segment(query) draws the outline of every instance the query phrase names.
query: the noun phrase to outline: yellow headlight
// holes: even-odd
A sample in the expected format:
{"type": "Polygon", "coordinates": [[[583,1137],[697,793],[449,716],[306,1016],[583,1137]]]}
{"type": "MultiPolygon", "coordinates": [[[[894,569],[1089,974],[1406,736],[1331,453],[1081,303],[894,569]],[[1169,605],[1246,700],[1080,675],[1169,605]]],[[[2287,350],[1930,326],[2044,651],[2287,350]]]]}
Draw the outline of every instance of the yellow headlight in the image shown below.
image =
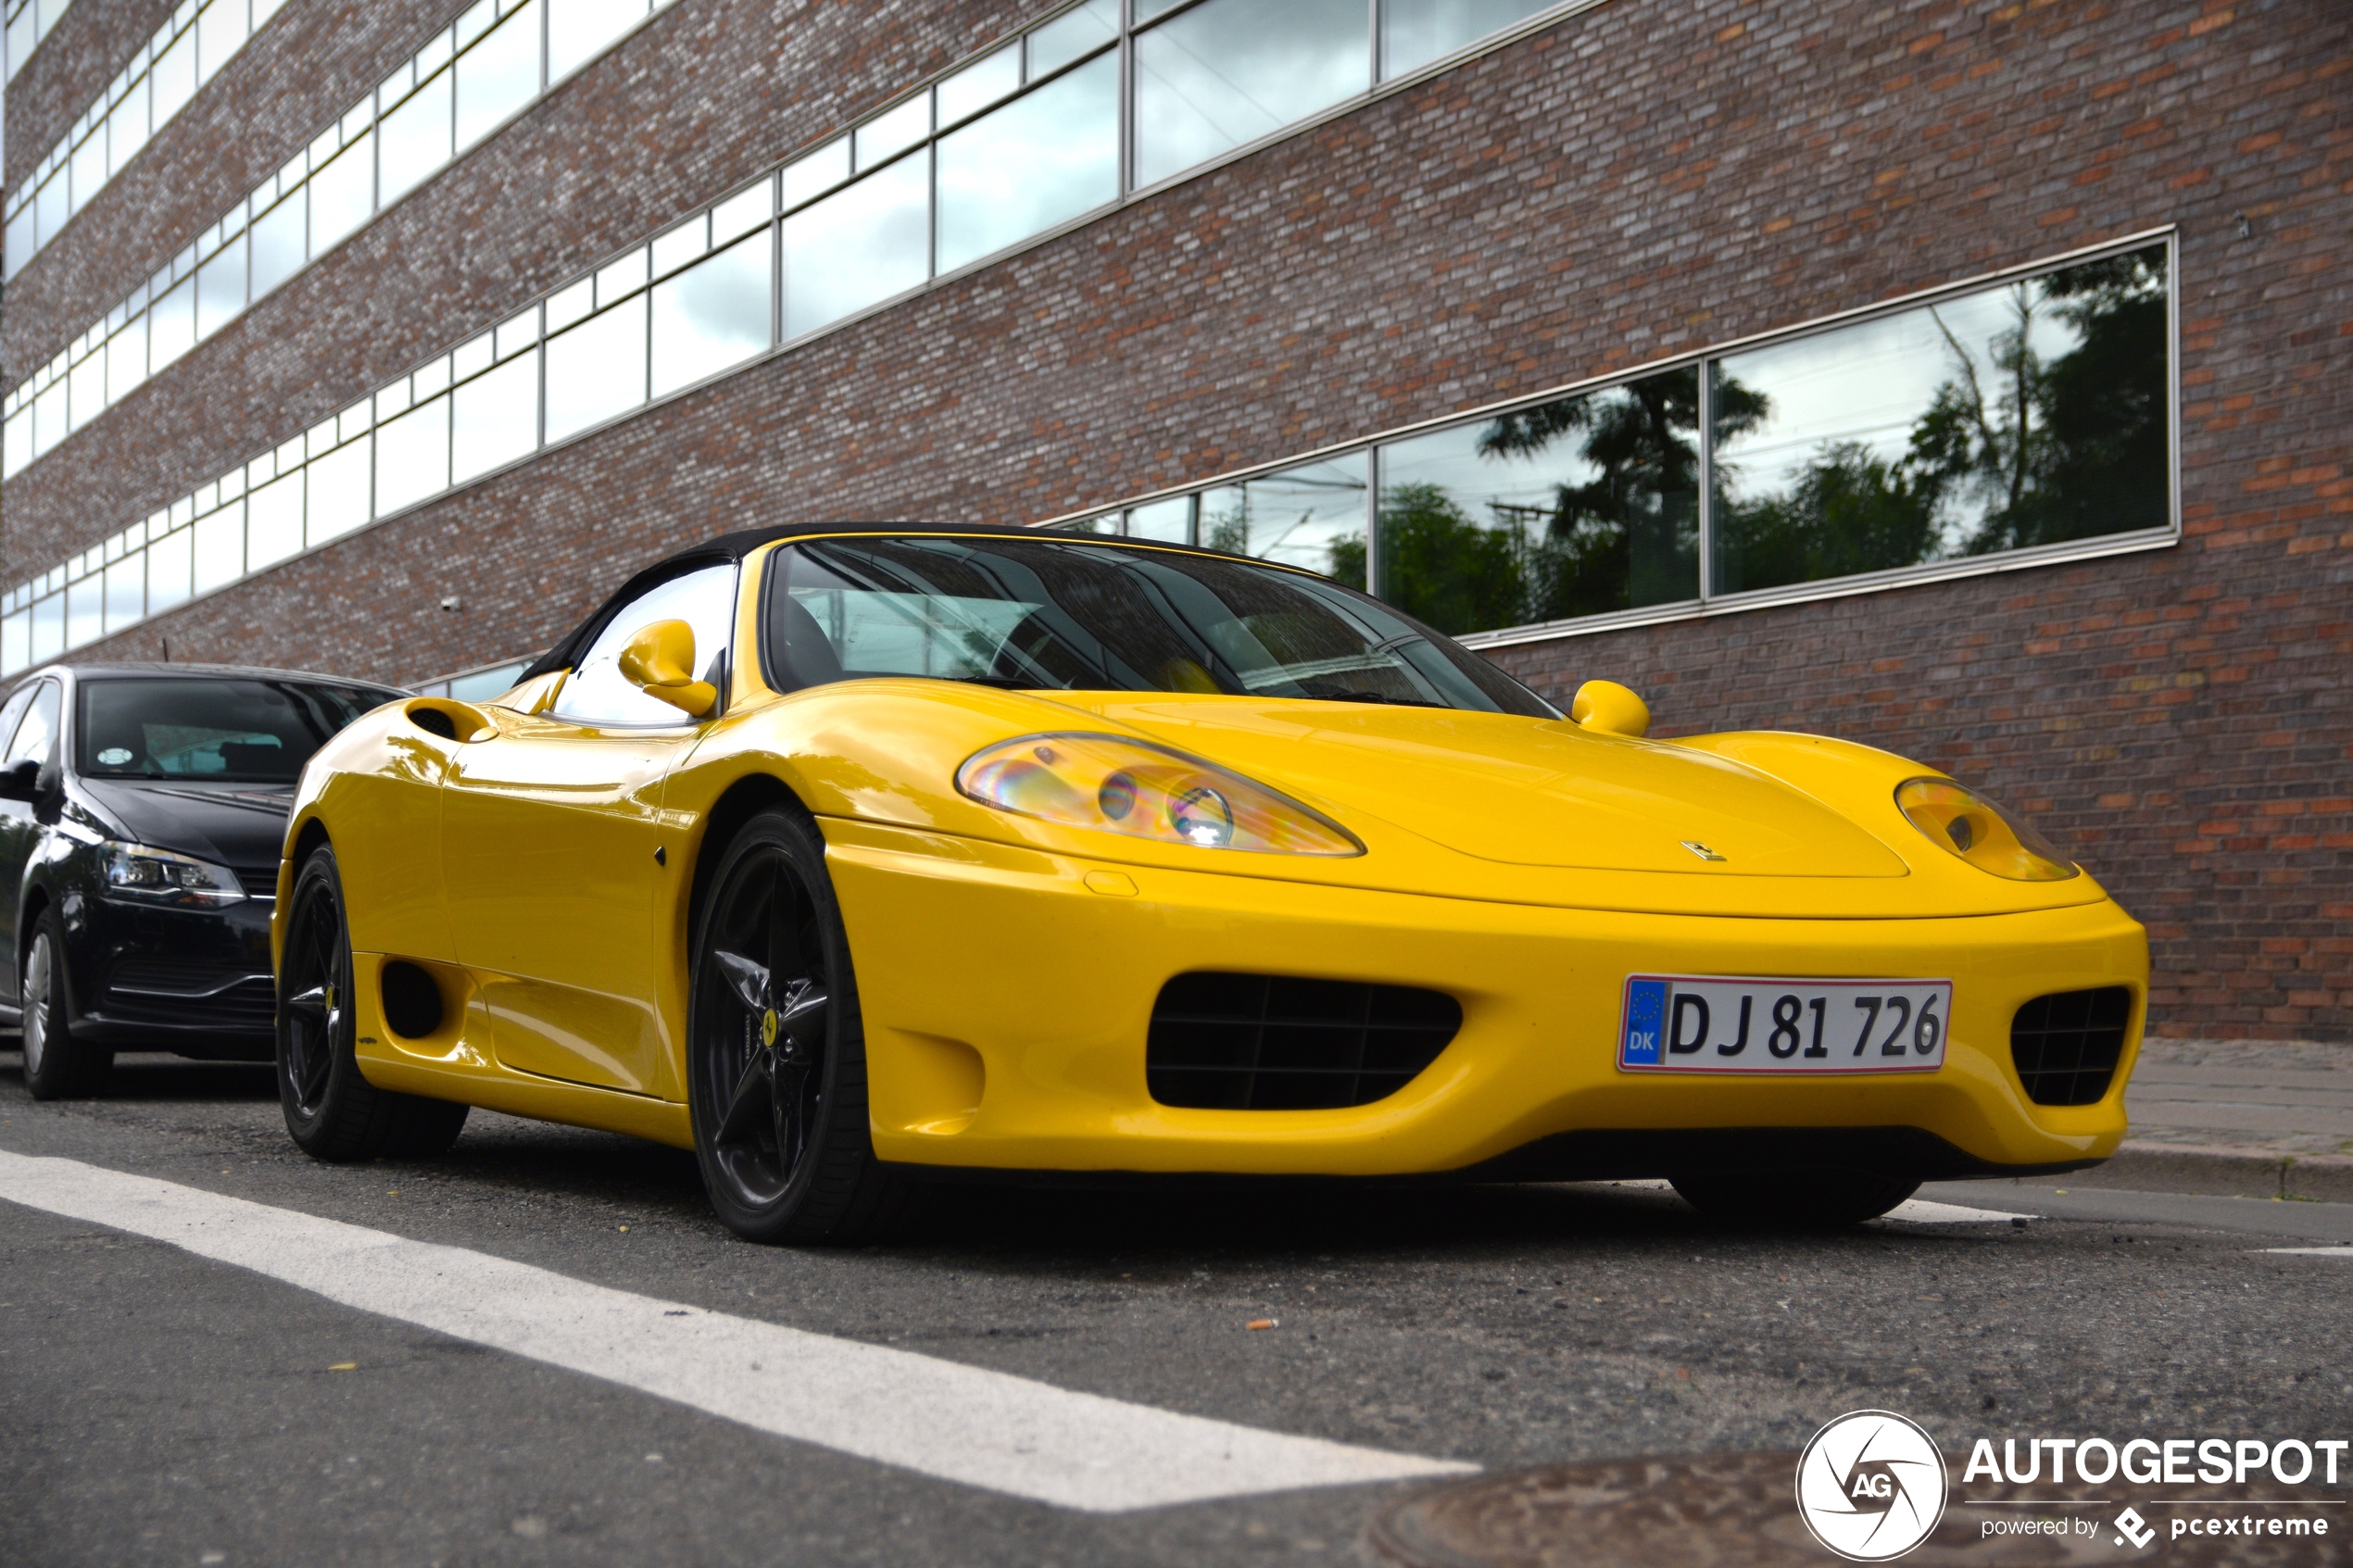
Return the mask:
{"type": "Polygon", "coordinates": [[[1265,853],[1335,856],[1359,856],[1365,848],[1350,833],[1315,809],[1237,774],[1170,748],[1109,734],[1055,734],[1026,736],[997,744],[971,756],[957,771],[956,785],[965,796],[987,806],[1054,822],[1170,843],[1265,853]]]}
{"type": "Polygon", "coordinates": [[[1917,778],[1898,785],[1894,799],[1906,817],[1928,837],[1978,868],[2010,880],[2032,882],[2065,880],[2080,874],[2079,869],[2032,827],[2015,819],[1983,797],[1945,778],[1917,778]]]}

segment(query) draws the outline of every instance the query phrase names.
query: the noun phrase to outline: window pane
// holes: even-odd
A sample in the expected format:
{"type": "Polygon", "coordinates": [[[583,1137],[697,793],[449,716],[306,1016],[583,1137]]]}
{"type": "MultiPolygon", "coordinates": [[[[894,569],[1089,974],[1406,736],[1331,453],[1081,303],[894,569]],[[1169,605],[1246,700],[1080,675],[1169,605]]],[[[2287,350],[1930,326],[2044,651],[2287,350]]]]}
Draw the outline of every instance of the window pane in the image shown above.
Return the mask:
{"type": "Polygon", "coordinates": [[[444,69],[381,121],[377,131],[380,152],[379,207],[387,207],[445,165],[451,156],[451,71],[444,69]]]}
{"type": "Polygon", "coordinates": [[[1391,77],[1407,72],[1533,15],[1555,0],[1383,0],[1383,75],[1391,77]]]}
{"type": "Polygon", "coordinates": [[[33,408],[23,407],[5,422],[5,440],[0,440],[0,477],[13,478],[33,459],[32,440],[33,408]]]}
{"type": "Polygon", "coordinates": [[[107,137],[102,128],[84,139],[72,152],[69,163],[71,204],[75,211],[88,205],[107,182],[106,156],[107,137]]]}
{"type": "Polygon", "coordinates": [[[773,248],[770,232],[762,231],[670,279],[652,290],[652,390],[656,396],[705,377],[762,352],[771,344],[770,309],[773,248]]]}
{"type": "Polygon", "coordinates": [[[1184,544],[1191,544],[1193,497],[1178,496],[1132,508],[1127,513],[1126,532],[1128,536],[1184,544]]]}
{"type": "MultiPolygon", "coordinates": [[[[301,472],[289,472],[245,497],[245,546],[249,571],[258,571],[301,551],[301,489],[305,489],[301,472]]],[[[205,519],[197,520],[197,558],[205,552],[205,519]]],[[[228,555],[224,546],[217,567],[226,567],[228,555]]]]}
{"type": "Polygon", "coordinates": [[[198,81],[209,81],[246,40],[247,8],[242,0],[214,0],[198,13],[195,31],[198,38],[198,81]]]}
{"type": "Polygon", "coordinates": [[[1034,31],[1026,40],[1030,55],[1029,79],[1036,81],[1115,38],[1118,31],[1117,0],[1089,0],[1034,31]]]}
{"type": "Polygon", "coordinates": [[[451,479],[454,483],[462,482],[530,454],[537,446],[537,351],[534,348],[486,374],[459,386],[453,394],[451,479]]]}
{"type": "Polygon", "coordinates": [[[146,379],[148,318],[143,313],[130,320],[108,342],[107,356],[107,403],[118,402],[146,379]]]}
{"type": "Polygon", "coordinates": [[[311,177],[308,186],[310,203],[310,234],[308,253],[314,258],[369,220],[373,210],[373,131],[363,134],[311,177]]]}
{"type": "Polygon", "coordinates": [[[36,458],[52,448],[68,434],[68,383],[59,381],[55,383],[33,402],[32,454],[36,458]]]}
{"type": "Polygon", "coordinates": [[[843,182],[849,175],[850,138],[844,135],[787,165],[783,171],[782,200],[785,207],[791,207],[843,182]]]}
{"type": "Polygon", "coordinates": [[[557,81],[594,56],[648,11],[648,0],[549,0],[548,81],[557,81]]]}
{"type": "Polygon", "coordinates": [[[1202,500],[1198,541],[1202,546],[1302,567],[1355,586],[1363,586],[1366,511],[1365,458],[1357,454],[1294,469],[1206,494],[1202,500]]]}
{"type": "Polygon", "coordinates": [[[1717,461],[1714,586],[1718,593],[1757,589],[2164,525],[2170,522],[2165,249],[2157,247],[1720,360],[1713,397],[1717,461]]]}
{"type": "Polygon", "coordinates": [[[862,172],[922,140],[931,130],[929,95],[918,95],[856,130],[854,133],[855,165],[862,172]]]}
{"type": "Polygon", "coordinates": [[[56,657],[63,650],[65,644],[64,595],[54,594],[33,605],[31,635],[31,661],[36,664],[56,657]]]}
{"type": "Polygon", "coordinates": [[[947,271],[1117,198],[1117,59],[1109,54],[942,138],[938,144],[938,269],[947,271]]]}
{"type": "Polygon", "coordinates": [[[937,84],[937,123],[950,125],[980,108],[1012,94],[1021,84],[1020,47],[1017,44],[1005,46],[937,84]]]}
{"type": "Polygon", "coordinates": [[[682,725],[692,721],[680,710],[648,696],[621,674],[616,660],[630,637],[648,624],[663,620],[685,620],[693,628],[698,678],[717,684],[724,676],[732,635],[736,593],[736,569],[731,563],[695,570],[655,587],[621,609],[584,655],[576,671],[562,683],[554,709],[558,717],[590,723],[682,725]]]}
{"type": "Polygon", "coordinates": [[[370,516],[371,441],[364,436],[310,462],[306,467],[306,521],[304,533],[308,543],[313,546],[346,533],[365,523],[370,516]]]}
{"type": "Polygon", "coordinates": [[[151,373],[158,373],[188,350],[195,341],[195,283],[194,278],[184,280],[149,307],[151,373]]]}
{"type": "Polygon", "coordinates": [[[531,0],[510,13],[490,34],[459,57],[456,69],[456,145],[463,149],[533,99],[539,90],[539,0],[531,0]]]}
{"type": "Polygon", "coordinates": [[[1685,368],[1630,384],[1391,444],[1382,448],[1378,562],[1379,597],[1453,634],[1697,598],[1695,371],[1685,368]]]}
{"type": "Polygon", "coordinates": [[[106,633],[113,634],[145,617],[145,550],[132,553],[108,565],[104,575],[104,617],[106,633]]]}
{"type": "Polygon", "coordinates": [[[250,495],[243,505],[233,505],[195,521],[193,528],[195,592],[208,592],[237,580],[245,571],[246,508],[250,507],[262,548],[274,549],[275,554],[256,559],[280,558],[298,549],[301,533],[301,476],[298,471],[250,495]],[[285,545],[283,535],[290,525],[293,544],[285,545]]]}
{"type": "Polygon", "coordinates": [[[87,356],[74,365],[68,378],[69,391],[69,429],[78,430],[103,412],[106,407],[107,360],[103,346],[98,353],[87,356]]]}
{"type": "Polygon", "coordinates": [[[193,529],[183,528],[173,531],[147,547],[149,614],[158,613],[187,599],[192,595],[193,529]]]}
{"type": "Polygon", "coordinates": [[[156,60],[150,73],[154,125],[163,125],[183,106],[195,89],[195,32],[193,28],[182,32],[176,43],[156,60]]]}
{"type": "Polygon", "coordinates": [[[450,459],[449,398],[442,395],[379,427],[376,433],[375,471],[375,515],[380,516],[447,489],[450,459]]]}
{"type": "Polygon", "coordinates": [[[247,233],[251,243],[251,279],[249,298],[258,299],[300,269],[306,261],[307,188],[278,203],[255,222],[247,233]]]}
{"type": "Polygon", "coordinates": [[[927,159],[920,154],[905,158],[787,218],[784,223],[786,337],[796,336],[924,282],[927,275],[927,159]]]}
{"type": "Polygon", "coordinates": [[[35,249],[37,210],[33,205],[28,204],[7,221],[5,232],[5,264],[6,275],[12,277],[29,262],[35,249]]]}
{"type": "Polygon", "coordinates": [[[196,275],[196,334],[199,340],[208,338],[243,311],[246,301],[246,235],[241,234],[198,268],[196,275]]]}
{"type": "Polygon", "coordinates": [[[562,333],[550,338],[547,345],[547,439],[552,442],[637,407],[646,400],[646,295],[640,294],[562,333]]]}
{"type": "Polygon", "coordinates": [[[1370,84],[1370,50],[1364,0],[1293,0],[1274,7],[1251,0],[1210,0],[1136,37],[1136,181],[1147,185],[1361,92],[1370,84]]]}
{"type": "Polygon", "coordinates": [[[19,609],[0,620],[0,676],[13,676],[31,666],[31,610],[19,609]]]}
{"type": "Polygon", "coordinates": [[[94,574],[69,584],[66,591],[66,644],[69,648],[79,647],[96,640],[103,633],[102,580],[94,574]]]}

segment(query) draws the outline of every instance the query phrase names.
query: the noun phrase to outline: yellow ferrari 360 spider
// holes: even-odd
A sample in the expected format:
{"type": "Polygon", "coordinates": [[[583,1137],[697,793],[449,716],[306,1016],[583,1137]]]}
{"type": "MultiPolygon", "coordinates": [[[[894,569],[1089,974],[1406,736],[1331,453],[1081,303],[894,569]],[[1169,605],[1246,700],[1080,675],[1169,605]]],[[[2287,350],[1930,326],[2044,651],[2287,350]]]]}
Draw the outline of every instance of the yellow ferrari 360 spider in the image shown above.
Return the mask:
{"type": "Polygon", "coordinates": [[[1666,1176],[1704,1211],[1828,1223],[1886,1212],[1925,1179],[2073,1170],[2114,1151],[2147,986],[2145,935],[2096,884],[2026,825],[1944,775],[1870,747],[1806,734],[1743,732],[1654,742],[1634,693],[1595,681],[1566,716],[1484,660],[1381,603],[1311,573],[1202,549],[1008,529],[850,524],[733,534],[644,571],[495,702],[407,698],[348,726],[308,764],[289,826],[277,907],[281,1098],[297,1143],[329,1160],[446,1148],[472,1104],[693,1147],[720,1216],[755,1240],[846,1240],[875,1233],[935,1169],[1570,1179],[1666,1176]]]}

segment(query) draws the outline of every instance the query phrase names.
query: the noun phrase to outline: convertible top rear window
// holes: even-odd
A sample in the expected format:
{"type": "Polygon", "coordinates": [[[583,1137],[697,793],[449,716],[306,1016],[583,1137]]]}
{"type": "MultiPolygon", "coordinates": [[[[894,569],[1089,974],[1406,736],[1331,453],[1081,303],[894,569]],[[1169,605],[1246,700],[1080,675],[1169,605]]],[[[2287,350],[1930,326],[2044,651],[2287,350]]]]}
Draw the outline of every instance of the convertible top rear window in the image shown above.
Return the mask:
{"type": "Polygon", "coordinates": [[[1451,640],[1370,597],[1313,575],[1188,552],[1045,538],[901,537],[816,540],[780,547],[768,571],[762,646],[772,686],[787,691],[847,679],[920,676],[1023,689],[1186,691],[1428,706],[1552,717],[1556,711],[1524,686],[1451,640]]]}

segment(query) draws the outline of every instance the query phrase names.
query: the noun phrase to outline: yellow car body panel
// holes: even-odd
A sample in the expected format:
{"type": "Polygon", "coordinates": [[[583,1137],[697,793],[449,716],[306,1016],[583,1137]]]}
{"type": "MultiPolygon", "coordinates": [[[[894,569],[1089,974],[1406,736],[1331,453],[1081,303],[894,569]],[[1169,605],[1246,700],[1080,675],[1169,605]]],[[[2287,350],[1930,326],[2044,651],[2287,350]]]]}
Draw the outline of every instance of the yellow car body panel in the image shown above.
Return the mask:
{"type": "Polygon", "coordinates": [[[1166,692],[1024,692],[910,678],[859,679],[779,696],[761,677],[757,552],[744,563],[727,711],[667,728],[597,731],[547,717],[555,679],[543,676],[491,705],[418,699],[380,709],[336,736],[307,770],[289,827],[278,941],[296,857],[322,836],[335,846],[355,951],[360,1071],[375,1085],[691,1146],[685,1099],[688,934],[698,869],[723,850],[709,824],[736,790],[787,792],[818,818],[850,944],[865,1030],[873,1144],[885,1160],[977,1168],[1378,1175],[1462,1171],[1550,1137],[1621,1129],[1919,1128],[1988,1166],[2055,1166],[2103,1159],[2118,1146],[2148,984],[2145,935],[2088,875],[2034,884],[1994,878],[1928,839],[1894,806],[1895,785],[1935,771],[1869,747],[1810,735],[1749,733],[1657,742],[1508,714],[1166,692]],[[1433,1064],[1387,1099],[1339,1110],[1207,1110],[1157,1104],[1145,1085],[1145,1035],[1162,985],[1202,970],[1429,987],[1457,998],[1465,1022],[1433,1064]],[[1835,1078],[1625,1073],[1616,1063],[1627,978],[1631,974],[1949,978],[1954,988],[1944,1065],[1933,1073],[1835,1078]],[[957,792],[957,766],[988,745],[1067,731],[1148,738],[1245,773],[1340,822],[1365,846],[1358,857],[1253,854],[1114,834],[995,810],[957,792]],[[2031,1102],[2009,1059],[2011,1016],[2037,995],[2122,985],[2133,997],[2124,1057],[2097,1103],[2060,1107],[2031,1102]],[[421,963],[443,992],[444,1026],[428,1039],[400,1040],[384,1022],[375,976],[392,958],[421,963]],[[461,740],[434,735],[411,720],[422,706],[452,710],[461,740]]]}

